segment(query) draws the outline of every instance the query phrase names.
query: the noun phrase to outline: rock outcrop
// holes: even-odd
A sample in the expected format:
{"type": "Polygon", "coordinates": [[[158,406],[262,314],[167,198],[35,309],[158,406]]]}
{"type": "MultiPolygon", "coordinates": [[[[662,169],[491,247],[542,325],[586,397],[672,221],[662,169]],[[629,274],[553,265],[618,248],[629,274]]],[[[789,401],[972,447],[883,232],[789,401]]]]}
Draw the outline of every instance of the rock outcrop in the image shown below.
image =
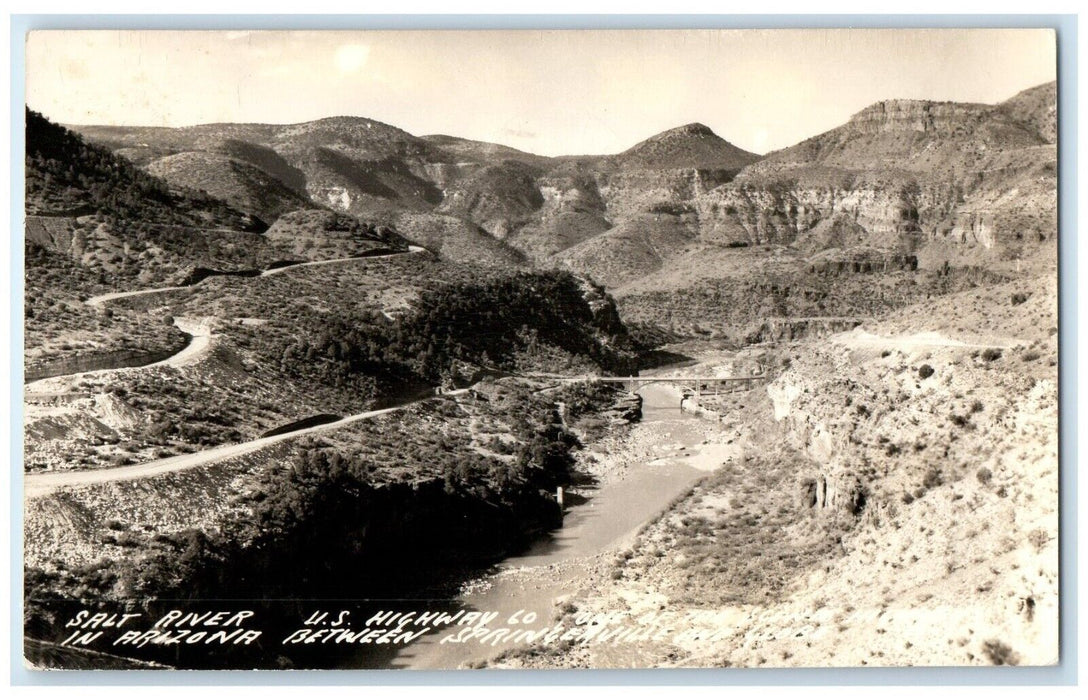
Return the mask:
{"type": "Polygon", "coordinates": [[[861,111],[842,126],[775,153],[744,169],[735,180],[697,198],[701,235],[710,242],[795,245],[809,251],[863,244],[909,254],[934,243],[989,252],[994,257],[1020,255],[1029,246],[1047,239],[1056,228],[1056,156],[1043,102],[1050,92],[1044,89],[998,106],[906,100],[883,101],[861,111]]]}

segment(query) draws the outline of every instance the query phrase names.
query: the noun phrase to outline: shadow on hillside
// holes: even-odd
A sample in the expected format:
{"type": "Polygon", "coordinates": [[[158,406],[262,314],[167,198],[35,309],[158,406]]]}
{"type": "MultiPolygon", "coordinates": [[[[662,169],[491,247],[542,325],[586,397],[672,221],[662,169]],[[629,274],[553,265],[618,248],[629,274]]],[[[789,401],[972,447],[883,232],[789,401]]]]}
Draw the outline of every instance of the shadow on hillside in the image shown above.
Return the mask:
{"type": "Polygon", "coordinates": [[[638,370],[651,369],[666,366],[683,366],[693,364],[697,362],[694,358],[684,354],[661,349],[654,349],[644,353],[639,357],[638,364],[638,370]]]}

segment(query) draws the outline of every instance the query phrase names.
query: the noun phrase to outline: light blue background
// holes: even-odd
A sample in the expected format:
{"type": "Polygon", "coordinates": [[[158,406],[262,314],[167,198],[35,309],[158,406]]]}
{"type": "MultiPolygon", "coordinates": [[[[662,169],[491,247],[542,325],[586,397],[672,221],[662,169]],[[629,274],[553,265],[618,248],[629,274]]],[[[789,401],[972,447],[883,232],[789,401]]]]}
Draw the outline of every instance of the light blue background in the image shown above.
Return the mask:
{"type": "Polygon", "coordinates": [[[924,27],[1054,28],[1058,34],[1060,323],[1059,401],[1061,549],[1061,665],[1047,668],[988,667],[984,668],[717,669],[612,671],[604,670],[415,672],[411,671],[69,671],[34,672],[24,669],[22,657],[22,397],[14,389],[23,384],[22,329],[23,286],[14,284],[11,295],[11,497],[11,657],[13,685],[339,685],[350,684],[415,685],[496,685],[519,684],[576,685],[672,685],[676,684],[769,685],[868,685],[872,684],[965,685],[1043,685],[1077,683],[1077,566],[1076,547],[1077,437],[1075,431],[1077,411],[1077,200],[1077,18],[1073,15],[688,15],[680,16],[616,15],[426,15],[404,16],[319,15],[14,15],[11,19],[11,232],[11,280],[23,279],[22,205],[24,136],[25,32],[34,29],[485,29],[691,28],[924,27]]]}

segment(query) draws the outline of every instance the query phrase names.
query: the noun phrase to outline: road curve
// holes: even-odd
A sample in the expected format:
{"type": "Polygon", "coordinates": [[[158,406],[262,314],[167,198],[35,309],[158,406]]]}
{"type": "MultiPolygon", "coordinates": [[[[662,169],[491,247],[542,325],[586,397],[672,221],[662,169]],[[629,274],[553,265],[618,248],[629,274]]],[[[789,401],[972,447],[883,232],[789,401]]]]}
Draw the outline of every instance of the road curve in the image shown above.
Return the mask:
{"type": "Polygon", "coordinates": [[[174,355],[154,363],[139,365],[128,365],[43,378],[24,384],[24,394],[64,392],[63,386],[86,378],[97,377],[128,369],[140,369],[164,366],[180,367],[194,363],[202,358],[208,350],[213,333],[212,328],[212,318],[208,317],[201,320],[186,318],[175,318],[175,325],[189,337],[189,342],[174,355]]]}
{"type": "MultiPolygon", "coordinates": [[[[189,454],[184,454],[129,466],[91,470],[26,474],[24,478],[24,495],[28,498],[42,497],[59,488],[84,486],[110,482],[136,480],[207,465],[227,459],[244,455],[285,440],[299,437],[307,434],[335,430],[359,421],[399,411],[432,398],[422,397],[391,407],[368,411],[348,416],[337,421],[237,444],[224,445],[189,454]]],[[[444,393],[444,396],[459,395],[468,392],[468,388],[444,393]]]]}
{"type": "Polygon", "coordinates": [[[369,256],[356,256],[314,261],[302,262],[265,270],[258,276],[263,277],[275,275],[296,268],[318,266],[345,262],[365,260],[373,260],[386,258],[409,254],[414,254],[425,252],[426,249],[419,246],[409,245],[407,252],[400,252],[369,256]]]}
{"type": "Polygon", "coordinates": [[[93,470],[29,474],[24,477],[24,495],[29,498],[41,497],[60,487],[77,487],[109,482],[124,481],[153,477],[172,472],[184,470],[247,454],[282,441],[310,433],[335,429],[362,420],[401,410],[410,404],[356,414],[335,422],[238,444],[224,445],[194,453],[179,455],[130,466],[93,470]]]}
{"type": "Polygon", "coordinates": [[[124,292],[114,292],[95,296],[87,299],[84,303],[89,306],[98,307],[109,301],[120,299],[171,291],[179,291],[187,289],[194,285],[188,286],[178,286],[146,289],[124,292]]]}
{"type": "MultiPolygon", "coordinates": [[[[124,366],[45,378],[26,384],[24,389],[28,393],[49,393],[57,391],[55,384],[137,367],[178,366],[190,364],[200,358],[208,348],[213,334],[211,330],[212,319],[209,317],[198,323],[180,318],[175,320],[175,325],[186,334],[191,336],[189,343],[176,354],[164,360],[147,365],[124,366]]],[[[259,276],[269,276],[300,267],[306,267],[361,260],[380,259],[402,255],[426,252],[426,248],[410,245],[407,251],[371,256],[361,256],[297,263],[263,271],[259,276]]],[[[203,280],[192,285],[164,287],[121,292],[112,292],[88,298],[83,302],[88,306],[99,307],[108,302],[128,298],[165,292],[186,290],[201,284],[203,280]]]]}
{"type": "MultiPolygon", "coordinates": [[[[407,251],[370,256],[355,256],[324,260],[295,263],[265,270],[256,276],[263,277],[275,275],[295,268],[325,265],[352,261],[381,259],[408,254],[416,254],[427,251],[422,246],[410,245],[407,251]]],[[[153,288],[123,292],[113,292],[95,296],[88,298],[84,303],[90,306],[97,307],[107,302],[121,299],[172,291],[180,291],[197,286],[217,275],[211,275],[191,285],[176,286],[153,288]]]]}

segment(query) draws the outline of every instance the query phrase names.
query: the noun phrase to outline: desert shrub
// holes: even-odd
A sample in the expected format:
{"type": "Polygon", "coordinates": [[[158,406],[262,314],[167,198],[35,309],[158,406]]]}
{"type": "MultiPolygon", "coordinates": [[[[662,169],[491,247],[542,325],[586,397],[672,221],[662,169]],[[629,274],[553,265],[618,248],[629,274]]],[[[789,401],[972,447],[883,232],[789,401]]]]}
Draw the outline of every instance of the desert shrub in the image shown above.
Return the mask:
{"type": "Polygon", "coordinates": [[[515,451],[516,445],[508,442],[502,439],[498,436],[492,436],[492,438],[485,444],[486,448],[498,454],[506,455],[513,454],[515,451]]]}
{"type": "Polygon", "coordinates": [[[981,353],[982,359],[988,362],[994,361],[1002,357],[1002,350],[995,348],[988,348],[981,353]]]}
{"type": "Polygon", "coordinates": [[[933,375],[936,371],[928,364],[924,364],[919,368],[918,373],[920,378],[925,379],[933,375]]]}
{"type": "Polygon", "coordinates": [[[985,467],[981,467],[976,473],[976,477],[979,482],[984,485],[988,485],[992,480],[992,471],[985,467]]]}
{"type": "Polygon", "coordinates": [[[1011,297],[1011,304],[1014,306],[1021,304],[1027,301],[1028,295],[1024,293],[1014,293],[1011,297]]]}
{"type": "Polygon", "coordinates": [[[984,406],[980,400],[975,400],[972,404],[971,409],[971,413],[978,413],[984,410],[984,406]]]}
{"type": "Polygon", "coordinates": [[[1039,359],[1040,353],[1033,351],[1025,351],[1021,357],[1022,361],[1027,362],[1031,362],[1039,359]]]}
{"type": "Polygon", "coordinates": [[[136,547],[142,544],[140,538],[128,532],[124,532],[116,537],[115,544],[120,547],[136,547]]]}
{"type": "Polygon", "coordinates": [[[923,485],[927,490],[934,488],[943,484],[943,476],[940,469],[935,467],[931,467],[924,476],[923,485]]]}
{"type": "Polygon", "coordinates": [[[949,417],[952,423],[959,427],[966,427],[969,425],[969,421],[967,417],[956,414],[950,414],[949,417]]]}

